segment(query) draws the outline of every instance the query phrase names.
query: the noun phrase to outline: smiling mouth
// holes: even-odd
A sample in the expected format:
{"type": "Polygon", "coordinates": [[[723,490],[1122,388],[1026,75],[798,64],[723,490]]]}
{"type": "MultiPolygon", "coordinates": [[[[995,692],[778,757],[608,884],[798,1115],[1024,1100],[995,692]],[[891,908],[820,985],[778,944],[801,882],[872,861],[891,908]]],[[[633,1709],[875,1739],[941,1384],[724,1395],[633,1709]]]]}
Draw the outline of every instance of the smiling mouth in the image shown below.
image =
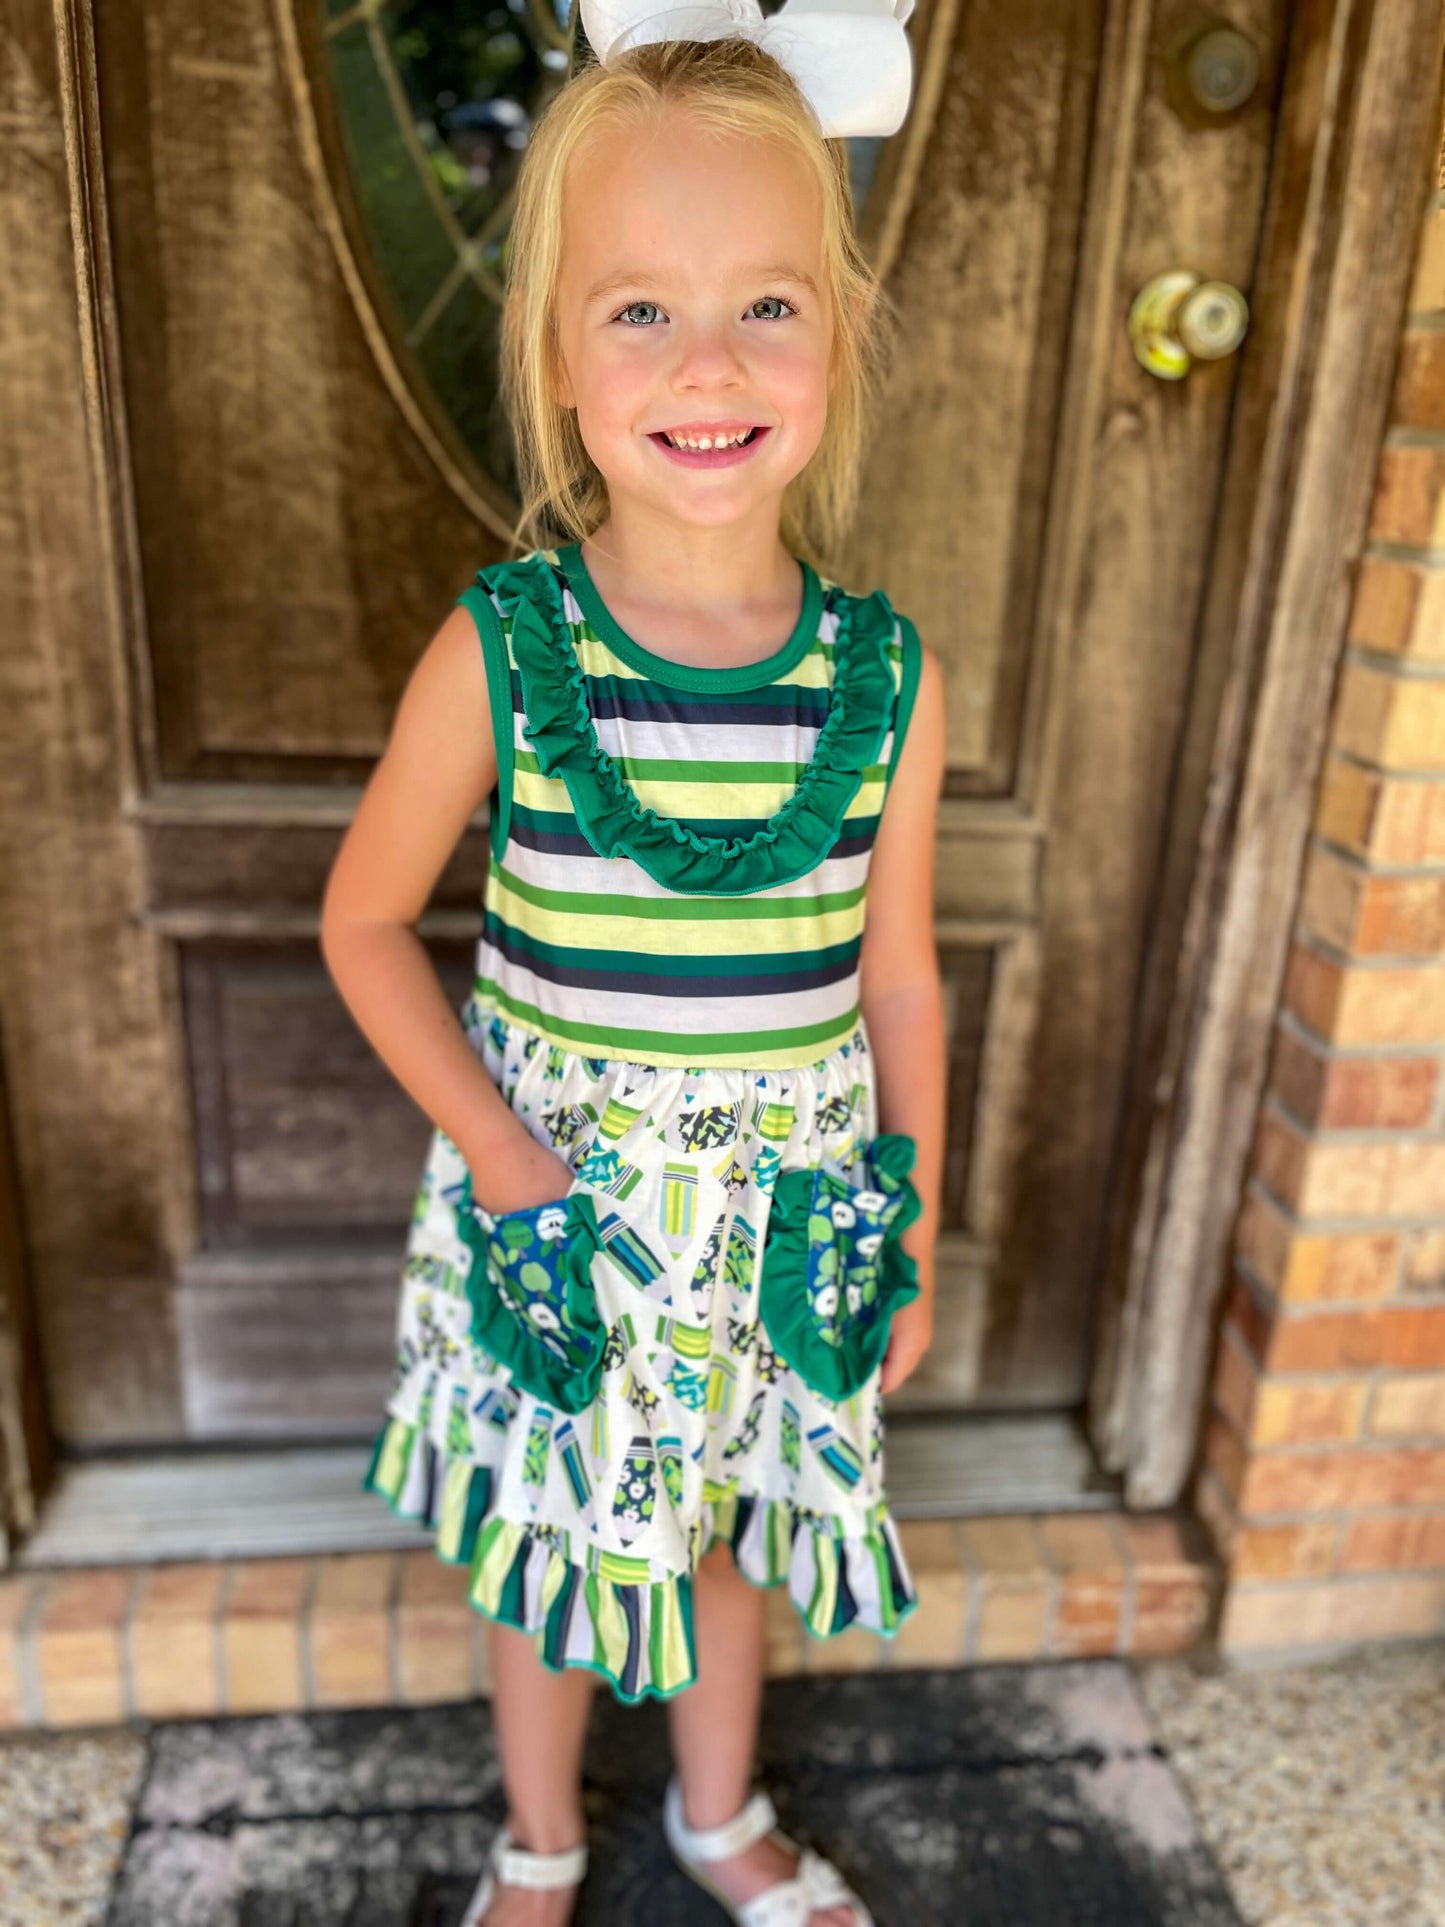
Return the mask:
{"type": "MultiPolygon", "coordinates": [[[[698,468],[729,466],[746,460],[771,431],[769,426],[753,424],[739,440],[726,440],[705,449],[697,445],[671,439],[668,431],[650,431],[648,437],[670,461],[677,465],[698,468]]],[[[694,440],[699,444],[703,438],[700,433],[694,440]]]]}

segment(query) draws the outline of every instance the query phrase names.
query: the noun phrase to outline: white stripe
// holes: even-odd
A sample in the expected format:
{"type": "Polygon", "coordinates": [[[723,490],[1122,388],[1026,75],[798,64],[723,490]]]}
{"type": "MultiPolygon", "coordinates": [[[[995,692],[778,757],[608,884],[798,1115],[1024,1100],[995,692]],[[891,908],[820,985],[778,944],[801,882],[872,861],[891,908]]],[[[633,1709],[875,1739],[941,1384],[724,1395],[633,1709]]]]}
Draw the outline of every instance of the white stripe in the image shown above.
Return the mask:
{"type": "MultiPolygon", "coordinates": [[[[625,879],[627,896],[633,898],[666,899],[679,906],[679,917],[685,916],[685,896],[664,886],[628,858],[603,858],[591,852],[575,855],[535,850],[512,840],[506,856],[506,868],[525,884],[558,892],[622,894],[620,886],[625,879]]],[[[829,856],[809,874],[738,899],[740,906],[754,895],[760,900],[787,898],[810,900],[821,895],[854,889],[866,882],[870,852],[865,850],[849,855],[829,856]]]]}

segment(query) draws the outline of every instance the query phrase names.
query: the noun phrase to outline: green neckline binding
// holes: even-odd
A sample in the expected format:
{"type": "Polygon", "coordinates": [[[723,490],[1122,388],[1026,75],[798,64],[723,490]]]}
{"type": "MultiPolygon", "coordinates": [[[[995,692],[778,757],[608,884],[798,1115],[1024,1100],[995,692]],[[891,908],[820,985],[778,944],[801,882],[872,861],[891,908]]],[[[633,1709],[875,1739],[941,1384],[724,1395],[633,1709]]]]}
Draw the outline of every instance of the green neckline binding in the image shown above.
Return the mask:
{"type": "Polygon", "coordinates": [[[796,558],[803,573],[803,594],[799,617],[790,638],[775,652],[761,661],[736,667],[710,667],[678,663],[654,653],[625,632],[607,608],[576,540],[555,550],[579,604],[592,626],[623,661],[655,681],[699,692],[725,692],[755,689],[769,684],[796,667],[816,639],[824,598],[821,580],[804,558],[796,558]]]}
{"type": "Polygon", "coordinates": [[[818,866],[837,840],[846,813],[869,767],[877,763],[890,725],[894,690],[888,651],[896,627],[893,609],[882,589],[863,599],[839,590],[833,598],[837,624],[828,712],[806,769],[777,812],[749,838],[706,836],[643,805],[597,738],[587,698],[586,681],[566,624],[557,551],[539,553],[489,570],[495,592],[511,622],[512,655],[520,678],[526,718],[522,733],[535,749],[540,773],[563,778],[580,831],[601,857],[629,856],[663,887],[688,895],[744,895],[789,882],[818,866]]]}

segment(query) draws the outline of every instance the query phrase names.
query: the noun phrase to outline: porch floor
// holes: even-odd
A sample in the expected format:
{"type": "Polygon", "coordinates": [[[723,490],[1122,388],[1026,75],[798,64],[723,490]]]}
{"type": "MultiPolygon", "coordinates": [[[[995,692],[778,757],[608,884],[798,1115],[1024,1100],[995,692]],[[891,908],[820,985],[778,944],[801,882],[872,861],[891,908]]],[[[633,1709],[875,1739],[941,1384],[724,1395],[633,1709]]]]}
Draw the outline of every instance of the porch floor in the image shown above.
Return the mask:
{"type": "MultiPolygon", "coordinates": [[[[1106,1924],[1118,1927],[1221,1927],[1241,1921],[1279,1927],[1412,1927],[1445,1917],[1445,1855],[1437,1820],[1445,1792],[1445,1642],[1368,1649],[1312,1667],[1221,1669],[1208,1655],[1134,1663],[1113,1660],[774,1682],[767,1696],[761,1770],[787,1824],[846,1866],[885,1927],[1106,1924]]],[[[488,1708],[470,1704],[150,1725],[0,1738],[0,1923],[193,1927],[447,1927],[458,1918],[502,1809],[488,1708]]],[[[667,1754],[662,1708],[623,1709],[598,1696],[587,1765],[593,1864],[576,1927],[698,1927],[721,1917],[669,1867],[655,1819],[667,1754]]]]}

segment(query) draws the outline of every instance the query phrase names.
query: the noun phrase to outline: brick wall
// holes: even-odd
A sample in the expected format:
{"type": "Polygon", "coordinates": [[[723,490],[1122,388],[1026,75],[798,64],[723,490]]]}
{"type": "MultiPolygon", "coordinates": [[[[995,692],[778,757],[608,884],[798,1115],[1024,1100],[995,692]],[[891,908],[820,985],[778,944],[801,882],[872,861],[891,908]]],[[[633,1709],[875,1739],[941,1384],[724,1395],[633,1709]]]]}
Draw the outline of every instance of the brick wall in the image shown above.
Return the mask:
{"type": "Polygon", "coordinates": [[[1216,1358],[1197,1503],[1219,1542],[1227,1584],[1219,1637],[1226,1651],[1297,1649],[1445,1631],[1445,193],[1436,193],[1425,220],[1366,549],[1359,565],[1272,1053],[1233,1250],[1233,1276],[1216,1358]]]}

